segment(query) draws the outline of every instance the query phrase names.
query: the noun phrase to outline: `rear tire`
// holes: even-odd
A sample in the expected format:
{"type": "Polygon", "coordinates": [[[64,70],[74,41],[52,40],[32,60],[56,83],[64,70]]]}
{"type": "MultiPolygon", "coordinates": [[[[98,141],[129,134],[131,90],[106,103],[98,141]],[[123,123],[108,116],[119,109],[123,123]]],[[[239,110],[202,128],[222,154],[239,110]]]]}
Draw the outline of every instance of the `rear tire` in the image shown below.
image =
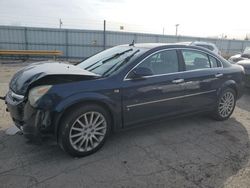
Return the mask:
{"type": "Polygon", "coordinates": [[[104,144],[111,130],[111,119],[109,113],[105,109],[100,106],[93,104],[75,108],[71,110],[67,113],[65,118],[63,118],[61,126],[58,133],[59,143],[60,147],[66,152],[75,157],[81,157],[89,155],[94,153],[100,149],[104,144]]]}
{"type": "Polygon", "coordinates": [[[217,103],[215,111],[213,113],[213,118],[219,121],[223,121],[228,119],[232,114],[235,108],[236,102],[236,93],[234,89],[228,88],[224,90],[223,90],[220,95],[217,101],[217,103]]]}

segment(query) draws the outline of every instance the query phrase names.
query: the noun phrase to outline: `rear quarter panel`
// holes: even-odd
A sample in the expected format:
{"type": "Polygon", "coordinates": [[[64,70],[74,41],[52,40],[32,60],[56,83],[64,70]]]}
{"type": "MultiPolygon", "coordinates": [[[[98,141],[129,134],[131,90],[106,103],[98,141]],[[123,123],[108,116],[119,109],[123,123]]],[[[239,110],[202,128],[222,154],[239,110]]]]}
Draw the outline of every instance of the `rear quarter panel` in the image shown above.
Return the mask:
{"type": "Polygon", "coordinates": [[[226,88],[230,87],[236,90],[237,94],[238,99],[239,98],[241,97],[243,92],[244,76],[244,69],[241,67],[237,65],[232,65],[232,66],[224,68],[223,67],[223,72],[222,72],[224,75],[222,82],[221,88],[218,94],[219,94],[226,88]]]}

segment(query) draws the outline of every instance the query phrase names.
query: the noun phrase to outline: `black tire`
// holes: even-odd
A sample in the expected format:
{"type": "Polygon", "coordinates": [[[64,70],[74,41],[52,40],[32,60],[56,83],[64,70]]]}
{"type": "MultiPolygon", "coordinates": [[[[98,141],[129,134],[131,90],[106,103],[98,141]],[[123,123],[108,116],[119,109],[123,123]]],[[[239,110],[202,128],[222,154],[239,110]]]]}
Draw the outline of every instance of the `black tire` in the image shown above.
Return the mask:
{"type": "Polygon", "coordinates": [[[232,114],[235,108],[237,98],[236,95],[236,91],[234,89],[230,88],[226,88],[226,89],[222,91],[218,98],[216,106],[216,108],[213,113],[212,111],[212,116],[215,120],[222,121],[229,119],[229,118],[232,114]],[[233,96],[232,108],[228,114],[224,115],[223,116],[221,112],[220,114],[220,106],[222,105],[220,105],[223,99],[223,98],[227,93],[233,96]]]}
{"type": "MultiPolygon", "coordinates": [[[[90,104],[86,104],[88,105],[79,106],[81,107],[78,106],[70,110],[62,120],[61,123],[58,134],[58,141],[61,148],[66,152],[72,156],[77,157],[83,157],[94,153],[100,149],[104,144],[111,131],[111,121],[110,114],[102,107],[98,105],[90,104]],[[87,113],[91,113],[93,112],[100,113],[105,120],[106,130],[104,134],[104,136],[102,136],[102,140],[92,149],[88,151],[80,151],[73,147],[76,147],[72,142],[71,134],[73,125],[76,126],[76,120],[83,115],[87,113]]],[[[85,138],[84,136],[84,140],[86,140],[85,138]]],[[[83,131],[82,134],[84,134],[83,131]]]]}

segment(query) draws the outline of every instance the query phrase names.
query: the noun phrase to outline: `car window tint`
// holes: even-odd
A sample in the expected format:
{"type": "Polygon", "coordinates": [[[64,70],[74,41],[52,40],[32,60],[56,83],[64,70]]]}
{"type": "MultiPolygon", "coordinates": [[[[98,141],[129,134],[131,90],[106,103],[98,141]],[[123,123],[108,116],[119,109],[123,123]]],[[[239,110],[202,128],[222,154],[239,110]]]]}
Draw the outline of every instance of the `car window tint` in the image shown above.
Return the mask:
{"type": "Polygon", "coordinates": [[[218,63],[217,59],[211,56],[209,56],[209,60],[210,60],[211,67],[218,67],[218,63]]]}
{"type": "Polygon", "coordinates": [[[188,50],[184,50],[182,51],[184,60],[186,66],[186,70],[194,70],[199,69],[210,68],[210,64],[208,58],[208,56],[206,54],[199,52],[188,50]]]}
{"type": "Polygon", "coordinates": [[[170,73],[178,72],[179,68],[178,61],[177,52],[174,50],[168,50],[160,52],[159,52],[149,57],[141,63],[138,67],[142,67],[150,69],[152,71],[153,75],[156,75],[170,73]]]}

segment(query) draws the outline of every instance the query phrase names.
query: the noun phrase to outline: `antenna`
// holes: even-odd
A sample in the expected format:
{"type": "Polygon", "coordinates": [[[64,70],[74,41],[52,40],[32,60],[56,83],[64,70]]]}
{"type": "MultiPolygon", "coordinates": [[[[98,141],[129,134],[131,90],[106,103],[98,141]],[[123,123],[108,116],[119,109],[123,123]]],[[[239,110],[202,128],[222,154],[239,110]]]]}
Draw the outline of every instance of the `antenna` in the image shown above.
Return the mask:
{"type": "Polygon", "coordinates": [[[134,39],[131,44],[128,45],[130,46],[134,46],[135,42],[135,41],[134,39]]]}
{"type": "Polygon", "coordinates": [[[60,17],[59,22],[59,27],[61,30],[63,23],[61,19],[60,17]]]}

